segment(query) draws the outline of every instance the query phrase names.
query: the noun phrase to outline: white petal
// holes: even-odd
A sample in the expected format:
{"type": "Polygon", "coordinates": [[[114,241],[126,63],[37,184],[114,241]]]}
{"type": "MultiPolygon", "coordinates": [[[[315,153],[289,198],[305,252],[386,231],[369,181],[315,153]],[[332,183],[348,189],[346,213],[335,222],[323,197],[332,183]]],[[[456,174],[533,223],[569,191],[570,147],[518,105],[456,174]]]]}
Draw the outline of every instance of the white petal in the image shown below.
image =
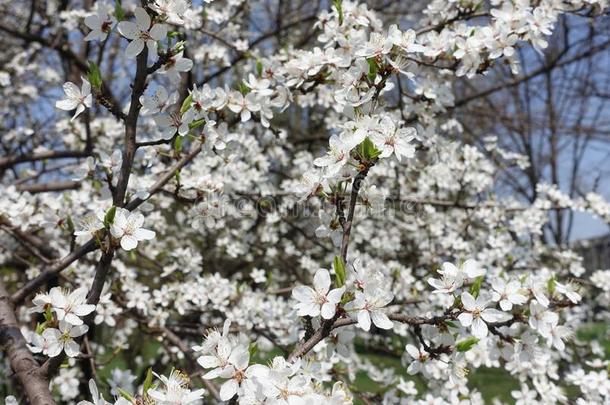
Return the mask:
{"type": "Polygon", "coordinates": [[[134,232],[134,236],[139,240],[153,240],[156,234],[155,232],[147,229],[142,228],[139,228],[134,232]]]}
{"type": "Polygon", "coordinates": [[[229,400],[237,393],[238,385],[236,381],[232,379],[231,379],[227,381],[221,386],[220,393],[220,399],[224,401],[228,401],[229,400]]]}
{"type": "Polygon", "coordinates": [[[146,11],[142,8],[141,7],[137,7],[134,12],[136,19],[137,28],[141,30],[142,31],[147,31],[150,27],[151,21],[150,17],[146,11]]]}
{"type": "Polygon", "coordinates": [[[83,104],[78,104],[77,108],[75,112],[75,113],[71,119],[72,122],[78,115],[79,115],[83,112],[85,108],[83,104]]]}
{"type": "Polygon", "coordinates": [[[472,325],[472,332],[473,336],[480,339],[485,337],[488,333],[488,328],[485,322],[480,318],[477,318],[473,320],[472,325]]]}
{"type": "Polygon", "coordinates": [[[63,344],[62,344],[58,341],[53,341],[49,343],[46,354],[50,357],[55,357],[59,355],[62,352],[63,348],[63,344]]]}
{"type": "Polygon", "coordinates": [[[473,296],[468,292],[462,292],[461,297],[462,303],[465,309],[469,311],[472,311],[476,309],[476,302],[473,296]]]}
{"type": "Polygon", "coordinates": [[[421,369],[421,363],[417,361],[413,361],[409,366],[407,369],[407,373],[410,375],[414,375],[418,373],[421,369]]]}
{"type": "Polygon", "coordinates": [[[315,274],[313,282],[315,290],[320,293],[325,295],[329,291],[330,285],[330,276],[328,270],[324,269],[319,269],[315,274]]]}
{"type": "Polygon", "coordinates": [[[122,248],[127,251],[131,250],[137,247],[138,242],[136,238],[131,235],[126,235],[121,238],[121,242],[120,243],[122,248]]]}
{"type": "Polygon", "coordinates": [[[63,89],[66,94],[69,98],[73,98],[76,99],[80,98],[81,94],[80,95],[80,90],[77,85],[71,82],[67,82],[63,84],[63,89]]]}
{"type": "Polygon", "coordinates": [[[158,41],[162,40],[166,37],[167,33],[167,25],[163,24],[155,24],[150,31],[150,35],[154,40],[158,41]]]}
{"type": "Polygon", "coordinates": [[[72,340],[65,342],[64,347],[64,352],[65,350],[67,356],[70,357],[74,357],[78,356],[79,352],[79,345],[75,342],[72,340]]]}
{"type": "Polygon", "coordinates": [[[193,64],[192,60],[186,58],[182,58],[177,61],[175,65],[175,69],[181,72],[186,72],[190,70],[192,68],[193,64]]]}
{"type": "Polygon", "coordinates": [[[140,39],[136,39],[132,41],[131,41],[127,47],[125,51],[125,53],[126,57],[132,59],[134,58],[141,53],[144,47],[144,43],[145,42],[140,39]]]}
{"type": "Polygon", "coordinates": [[[510,314],[490,308],[486,308],[481,314],[481,316],[485,321],[490,322],[502,322],[507,321],[513,317],[510,314]]]}
{"type": "Polygon", "coordinates": [[[219,366],[219,363],[217,357],[213,356],[205,355],[207,356],[201,356],[197,359],[197,363],[203,368],[207,369],[210,368],[214,368],[219,366]]]}
{"type": "Polygon", "coordinates": [[[63,319],[68,323],[72,325],[81,325],[84,323],[83,322],[79,317],[72,313],[66,313],[63,319]]]}
{"type": "Polygon", "coordinates": [[[132,22],[124,21],[123,21],[118,24],[118,30],[121,35],[128,39],[133,40],[138,36],[139,32],[139,31],[136,24],[132,22]]]}
{"type": "Polygon", "coordinates": [[[86,17],[85,16],[84,22],[86,26],[93,30],[94,30],[101,27],[101,23],[100,19],[98,15],[90,15],[86,17]]]}
{"type": "Polygon", "coordinates": [[[60,100],[56,102],[55,107],[65,111],[70,111],[76,108],[79,104],[80,103],[76,100],[68,98],[69,99],[60,100]]]}
{"type": "Polygon", "coordinates": [[[471,313],[465,312],[463,313],[461,313],[458,317],[458,319],[462,325],[462,326],[467,327],[471,325],[473,320],[473,317],[471,313]]]}
{"type": "Polygon", "coordinates": [[[89,328],[87,325],[79,325],[71,328],[69,334],[72,337],[78,337],[83,335],[88,332],[89,328]]]}
{"type": "Polygon", "coordinates": [[[238,369],[242,370],[247,367],[250,359],[250,354],[247,347],[239,347],[234,349],[229,358],[229,362],[234,365],[238,369]]]}
{"type": "Polygon", "coordinates": [[[80,305],[74,309],[74,313],[79,316],[85,316],[89,314],[95,310],[97,305],[85,304],[84,305],[80,305]]]}
{"type": "Polygon", "coordinates": [[[358,312],[357,320],[358,318],[358,326],[360,326],[363,330],[368,331],[370,330],[371,319],[368,311],[364,310],[362,310],[358,312]]]}
{"type": "Polygon", "coordinates": [[[322,318],[327,319],[331,319],[335,315],[336,309],[336,305],[333,303],[328,302],[324,304],[323,303],[321,310],[321,314],[322,318]]]}
{"type": "Polygon", "coordinates": [[[292,289],[292,297],[298,301],[305,302],[312,302],[315,296],[315,293],[310,287],[304,286],[298,286],[292,289]]]}
{"type": "Polygon", "coordinates": [[[307,303],[307,302],[298,305],[298,315],[301,316],[309,316],[314,317],[320,315],[320,306],[312,302],[307,303]]]}
{"type": "Polygon", "coordinates": [[[336,304],[340,302],[343,294],[345,290],[345,286],[343,286],[343,287],[331,290],[327,295],[327,300],[332,303],[336,304]]]}
{"type": "Polygon", "coordinates": [[[415,346],[411,344],[407,344],[405,347],[405,348],[407,352],[412,358],[417,359],[419,358],[420,353],[419,351],[415,346]]]}
{"type": "Polygon", "coordinates": [[[378,328],[385,329],[391,329],[393,326],[393,322],[388,318],[386,314],[382,312],[377,310],[378,311],[372,311],[371,313],[371,317],[373,322],[378,328]]]}

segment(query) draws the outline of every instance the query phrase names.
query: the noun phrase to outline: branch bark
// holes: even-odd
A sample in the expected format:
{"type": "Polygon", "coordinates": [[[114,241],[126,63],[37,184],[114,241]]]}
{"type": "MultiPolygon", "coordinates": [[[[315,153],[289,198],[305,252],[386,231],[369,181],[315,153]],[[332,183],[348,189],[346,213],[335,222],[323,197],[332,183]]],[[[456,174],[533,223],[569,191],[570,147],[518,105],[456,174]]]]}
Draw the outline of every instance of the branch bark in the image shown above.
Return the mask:
{"type": "Polygon", "coordinates": [[[0,282],[0,343],[6,355],[12,369],[23,388],[31,404],[36,405],[56,405],[49,389],[49,383],[45,375],[41,371],[39,365],[28,348],[15,317],[14,310],[10,297],[1,279],[0,282]]]}

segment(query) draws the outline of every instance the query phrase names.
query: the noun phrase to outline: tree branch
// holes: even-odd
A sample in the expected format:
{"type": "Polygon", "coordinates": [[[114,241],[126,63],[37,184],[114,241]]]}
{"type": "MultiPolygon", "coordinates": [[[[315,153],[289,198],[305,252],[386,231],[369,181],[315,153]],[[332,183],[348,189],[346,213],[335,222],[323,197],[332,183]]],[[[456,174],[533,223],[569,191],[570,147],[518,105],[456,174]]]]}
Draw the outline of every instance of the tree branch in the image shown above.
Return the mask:
{"type": "Polygon", "coordinates": [[[31,404],[36,405],[54,405],[55,403],[49,389],[49,383],[45,375],[41,371],[39,365],[28,348],[15,317],[13,305],[1,279],[0,281],[0,344],[7,357],[11,367],[22,386],[31,404]]]}

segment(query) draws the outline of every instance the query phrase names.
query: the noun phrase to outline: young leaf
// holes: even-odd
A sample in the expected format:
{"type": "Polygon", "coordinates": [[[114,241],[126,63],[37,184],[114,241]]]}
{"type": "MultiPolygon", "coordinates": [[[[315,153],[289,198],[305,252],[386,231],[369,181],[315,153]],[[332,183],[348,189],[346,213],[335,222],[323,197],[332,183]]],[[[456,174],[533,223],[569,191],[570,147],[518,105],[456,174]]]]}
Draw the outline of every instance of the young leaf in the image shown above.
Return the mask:
{"type": "Polygon", "coordinates": [[[46,328],[47,324],[46,320],[45,322],[39,323],[38,322],[35,330],[35,333],[40,335],[46,328]]]}
{"type": "Polygon", "coordinates": [[[87,76],[90,83],[93,89],[100,90],[102,83],[101,73],[98,66],[92,61],[89,61],[89,68],[87,76]]]}
{"type": "Polygon", "coordinates": [[[190,93],[185,99],[182,104],[180,111],[181,114],[183,114],[190,109],[192,101],[192,93],[190,93]]]}
{"type": "Polygon", "coordinates": [[[339,23],[340,27],[342,25],[344,20],[344,16],[342,8],[342,0],[333,0],[333,4],[338,13],[339,23]]]}
{"type": "Polygon", "coordinates": [[[205,119],[201,118],[203,119],[200,119],[193,121],[189,124],[189,129],[195,129],[205,124],[205,119]]]}
{"type": "Polygon", "coordinates": [[[379,69],[377,62],[374,58],[368,58],[367,61],[369,65],[369,69],[368,78],[372,83],[375,79],[377,75],[377,73],[379,69]]]}
{"type": "Polygon", "coordinates": [[[251,90],[247,85],[243,83],[239,83],[238,87],[238,91],[244,96],[248,94],[251,90]]]}
{"type": "Polygon", "coordinates": [[[248,350],[250,354],[251,357],[258,352],[258,345],[255,343],[251,343],[248,348],[248,350]]]}
{"type": "Polygon", "coordinates": [[[459,328],[457,324],[456,323],[452,321],[446,320],[444,323],[448,326],[452,328],[456,328],[455,329],[459,328]]]}
{"type": "Polygon", "coordinates": [[[50,322],[53,321],[53,317],[52,310],[51,306],[47,306],[45,309],[44,316],[46,322],[50,322]]]}
{"type": "Polygon", "coordinates": [[[335,284],[337,288],[338,288],[342,287],[345,283],[346,278],[346,274],[345,265],[341,257],[335,256],[333,264],[333,266],[335,273],[335,284]]]}
{"type": "Polygon", "coordinates": [[[114,11],[115,17],[119,22],[123,20],[124,20],[125,14],[121,4],[121,0],[116,0],[115,3],[115,7],[114,11]]]}
{"type": "Polygon", "coordinates": [[[555,290],[556,281],[554,277],[551,277],[547,282],[547,289],[550,294],[552,294],[556,291],[555,290]]]}
{"type": "Polygon", "coordinates": [[[178,154],[181,152],[182,148],[183,141],[183,137],[181,136],[177,136],[174,141],[174,151],[178,154]]]}
{"type": "Polygon", "coordinates": [[[381,153],[381,151],[377,149],[371,140],[367,137],[358,147],[358,153],[363,160],[367,161],[371,161],[377,158],[381,153]]]}
{"type": "Polygon", "coordinates": [[[133,396],[129,393],[121,388],[117,387],[117,389],[120,395],[129,401],[133,402],[134,400],[133,396]]]}
{"type": "Polygon", "coordinates": [[[116,206],[112,206],[106,213],[104,217],[104,226],[107,227],[108,227],[113,223],[116,212],[116,206]]]}
{"type": "Polygon", "coordinates": [[[143,383],[143,393],[146,394],[149,388],[150,389],[153,385],[153,377],[152,368],[148,368],[147,373],[145,379],[143,383]]]}
{"type": "Polygon", "coordinates": [[[478,297],[483,280],[483,276],[480,276],[476,278],[470,289],[470,292],[473,297],[476,298],[478,297]]]}
{"type": "Polygon", "coordinates": [[[478,339],[474,337],[470,337],[466,339],[461,341],[456,344],[456,350],[459,352],[467,352],[479,342],[479,339],[478,339]]]}
{"type": "Polygon", "coordinates": [[[66,221],[66,223],[68,227],[68,231],[72,234],[74,233],[75,229],[74,223],[71,216],[69,214],[66,221]]]}

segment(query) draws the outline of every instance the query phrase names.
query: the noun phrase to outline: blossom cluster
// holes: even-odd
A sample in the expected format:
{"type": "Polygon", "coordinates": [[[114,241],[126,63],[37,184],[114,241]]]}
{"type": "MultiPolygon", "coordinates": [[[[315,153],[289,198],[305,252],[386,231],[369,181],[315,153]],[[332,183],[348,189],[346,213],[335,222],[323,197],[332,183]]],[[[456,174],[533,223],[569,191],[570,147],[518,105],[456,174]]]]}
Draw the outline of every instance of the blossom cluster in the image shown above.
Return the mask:
{"type": "MultiPolygon", "coordinates": [[[[497,194],[497,165],[480,147],[457,140],[468,131],[453,114],[456,80],[471,79],[503,64],[518,72],[520,48],[531,47],[542,53],[562,14],[606,8],[606,1],[429,1],[412,26],[354,1],[333,1],[302,21],[282,21],[309,45],[300,46],[279,29],[254,37],[249,23],[267,8],[262,2],[158,0],[139,3],[98,1],[90,10],[61,10],[57,29],[80,41],[91,63],[70,61],[84,75],[40,73],[61,115],[53,125],[7,130],[7,137],[27,164],[0,157],[0,217],[2,260],[0,283],[10,285],[12,303],[31,302],[32,310],[15,312],[26,327],[22,328],[34,361],[68,360],[48,377],[54,396],[69,404],[86,395],[79,390],[87,381],[92,399],[79,405],[194,404],[210,401],[250,404],[351,404],[357,396],[370,403],[484,403],[482,392],[467,379],[480,368],[501,368],[520,387],[509,394],[520,404],[569,402],[567,384],[578,386],[577,403],[608,403],[607,359],[598,338],[588,342],[577,334],[581,327],[610,320],[610,269],[585,272],[579,252],[544,241],[551,210],[582,211],[610,222],[610,205],[597,192],[569,198],[557,185],[538,184],[531,204],[497,194]],[[50,177],[61,184],[60,193],[28,187],[30,182],[50,177]],[[111,377],[89,376],[84,371],[92,364],[112,368],[111,377]],[[375,361],[374,353],[382,353],[398,363],[396,369],[375,361]],[[358,381],[363,373],[379,388],[369,393],[358,381]]],[[[36,59],[36,46],[56,46],[46,38],[14,58],[17,62],[36,59]]],[[[525,167],[528,158],[506,154],[490,138],[484,146],[525,167]]],[[[28,62],[7,64],[17,79],[29,72],[28,62]]],[[[61,57],[81,57],[59,46],[61,57]]],[[[28,97],[27,86],[15,97],[28,97]]]]}

